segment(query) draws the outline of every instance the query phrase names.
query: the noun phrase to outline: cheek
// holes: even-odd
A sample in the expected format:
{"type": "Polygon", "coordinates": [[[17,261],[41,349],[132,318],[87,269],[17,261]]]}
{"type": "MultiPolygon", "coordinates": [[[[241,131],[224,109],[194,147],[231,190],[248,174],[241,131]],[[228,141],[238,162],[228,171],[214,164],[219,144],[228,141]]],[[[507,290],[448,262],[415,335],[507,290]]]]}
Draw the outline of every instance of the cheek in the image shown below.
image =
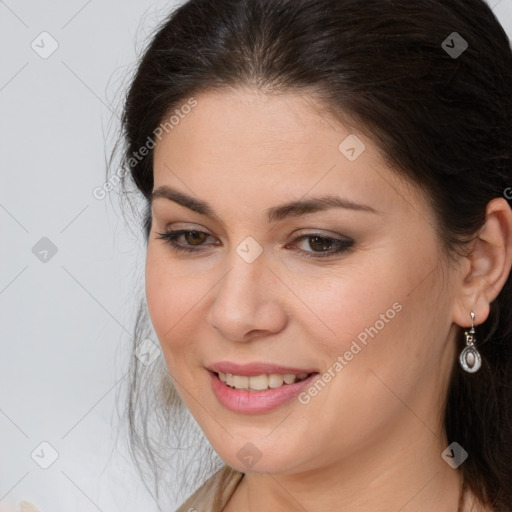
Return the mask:
{"type": "Polygon", "coordinates": [[[182,358],[194,353],[194,331],[197,327],[197,316],[206,314],[202,309],[206,299],[205,295],[211,286],[206,278],[200,276],[196,278],[188,277],[186,269],[181,268],[159,251],[149,249],[146,260],[145,275],[145,291],[149,314],[164,355],[169,367],[174,367],[173,361],[178,358],[182,358]]]}
{"type": "Polygon", "coordinates": [[[165,354],[167,345],[177,338],[174,333],[179,327],[179,319],[185,316],[193,291],[189,288],[182,286],[180,279],[175,276],[172,271],[172,263],[156,251],[149,248],[146,260],[145,275],[145,290],[148,309],[152,324],[161,344],[165,354]]]}
{"type": "Polygon", "coordinates": [[[332,348],[343,349],[345,344],[358,336],[363,340],[366,330],[377,323],[378,330],[382,330],[398,316],[397,312],[401,305],[403,297],[398,279],[388,268],[385,272],[381,269],[367,269],[363,272],[355,269],[349,269],[341,275],[332,274],[310,282],[302,277],[297,285],[300,290],[300,299],[309,310],[308,317],[308,323],[317,325],[319,329],[318,334],[322,333],[322,337],[332,348]]]}
{"type": "Polygon", "coordinates": [[[367,441],[368,433],[377,425],[387,425],[405,411],[403,404],[397,397],[412,405],[414,390],[429,370],[423,359],[432,348],[426,341],[430,325],[423,315],[426,291],[418,289],[410,295],[410,280],[403,275],[407,269],[401,268],[400,272],[383,274],[369,272],[341,280],[327,288],[318,289],[309,285],[303,292],[304,301],[308,295],[319,316],[332,332],[322,327],[323,336],[313,326],[324,325],[311,315],[305,325],[316,345],[316,351],[321,357],[326,386],[317,386],[320,391],[310,388],[303,400],[311,400],[304,410],[313,431],[327,431],[326,422],[337,422],[340,417],[344,420],[336,429],[344,433],[338,444],[348,452],[367,441]],[[320,411],[331,411],[327,415],[320,411]],[[345,411],[352,411],[348,417],[345,411]]]}
{"type": "Polygon", "coordinates": [[[403,375],[405,365],[412,371],[421,371],[422,359],[435,350],[429,337],[437,334],[431,323],[431,318],[436,318],[435,309],[441,307],[433,298],[438,292],[434,276],[417,286],[426,277],[416,264],[412,264],[414,258],[397,266],[397,254],[393,254],[379,264],[349,269],[341,275],[325,276],[321,279],[309,282],[302,277],[300,284],[300,299],[308,308],[307,314],[300,316],[303,328],[307,329],[317,345],[319,353],[324,354],[323,362],[328,369],[339,357],[346,355],[351,369],[349,373],[362,378],[370,373],[370,369],[380,369],[393,380],[393,373],[403,375]]]}
{"type": "Polygon", "coordinates": [[[145,269],[145,291],[149,314],[154,328],[161,342],[162,340],[161,335],[170,328],[168,313],[171,309],[172,304],[169,292],[170,288],[170,283],[165,273],[165,268],[160,259],[156,258],[151,248],[148,248],[145,269]]]}

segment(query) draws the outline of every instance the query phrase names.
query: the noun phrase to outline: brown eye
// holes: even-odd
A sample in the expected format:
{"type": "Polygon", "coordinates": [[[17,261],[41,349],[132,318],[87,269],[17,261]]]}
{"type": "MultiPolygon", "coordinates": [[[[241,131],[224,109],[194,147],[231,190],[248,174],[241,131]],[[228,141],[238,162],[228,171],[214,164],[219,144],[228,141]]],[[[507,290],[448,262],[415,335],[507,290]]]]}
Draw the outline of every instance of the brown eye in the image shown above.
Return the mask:
{"type": "Polygon", "coordinates": [[[165,233],[156,233],[160,236],[156,238],[164,240],[164,243],[169,244],[174,251],[198,252],[201,250],[205,240],[212,236],[202,231],[190,230],[172,230],[165,233]],[[177,241],[182,238],[186,241],[184,244],[177,241]]]}
{"type": "Polygon", "coordinates": [[[321,236],[317,234],[305,234],[307,235],[300,236],[294,240],[294,245],[298,242],[307,242],[306,249],[299,249],[306,257],[317,258],[337,255],[350,249],[355,244],[354,240],[347,238],[340,239],[321,236]]]}
{"type": "Polygon", "coordinates": [[[309,243],[310,247],[316,251],[325,251],[331,249],[333,245],[333,241],[332,239],[315,236],[313,237],[309,237],[309,243]]]}
{"type": "Polygon", "coordinates": [[[206,233],[202,232],[194,231],[190,231],[183,234],[188,243],[189,242],[191,246],[192,245],[201,245],[201,242],[204,241],[206,233]]]}

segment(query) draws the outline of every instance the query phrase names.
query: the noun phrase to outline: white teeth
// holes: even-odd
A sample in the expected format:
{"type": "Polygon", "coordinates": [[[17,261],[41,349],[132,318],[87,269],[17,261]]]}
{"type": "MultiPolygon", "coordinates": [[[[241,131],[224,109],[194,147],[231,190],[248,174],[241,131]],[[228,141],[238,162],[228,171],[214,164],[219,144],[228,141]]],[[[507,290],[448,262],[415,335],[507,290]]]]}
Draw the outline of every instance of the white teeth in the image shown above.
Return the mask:
{"type": "Polygon", "coordinates": [[[249,377],[247,376],[243,376],[233,375],[233,387],[237,388],[238,389],[246,389],[249,385],[249,377]]]}
{"type": "Polygon", "coordinates": [[[249,378],[247,378],[248,384],[247,382],[247,386],[243,386],[245,389],[245,387],[249,387],[251,389],[258,391],[264,390],[268,388],[268,376],[266,375],[260,375],[258,376],[252,376],[249,378]]]}
{"type": "Polygon", "coordinates": [[[268,383],[270,388],[276,388],[282,386],[284,381],[283,380],[283,376],[278,374],[270,374],[268,377],[268,383]]]}
{"type": "Polygon", "coordinates": [[[306,372],[299,375],[289,374],[282,375],[280,374],[272,374],[268,375],[264,374],[257,376],[241,376],[219,372],[218,375],[220,380],[229,386],[237,389],[251,391],[262,391],[271,388],[276,388],[286,384],[292,384],[297,381],[305,379],[308,375],[306,372]]]}
{"type": "Polygon", "coordinates": [[[292,384],[295,380],[295,375],[291,374],[285,374],[283,377],[284,382],[287,384],[292,384]]]}

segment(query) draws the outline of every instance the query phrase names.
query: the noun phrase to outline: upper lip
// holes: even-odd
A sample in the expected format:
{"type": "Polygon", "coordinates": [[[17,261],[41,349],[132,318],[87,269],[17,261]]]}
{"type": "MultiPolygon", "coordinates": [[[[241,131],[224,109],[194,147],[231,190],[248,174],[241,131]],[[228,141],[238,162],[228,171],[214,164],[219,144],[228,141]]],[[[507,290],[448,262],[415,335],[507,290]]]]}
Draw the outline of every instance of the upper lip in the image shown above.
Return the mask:
{"type": "Polygon", "coordinates": [[[298,375],[306,373],[316,373],[314,369],[291,367],[284,366],[261,362],[256,362],[248,364],[239,364],[226,361],[210,364],[207,369],[215,373],[223,372],[222,373],[244,376],[256,376],[264,374],[279,374],[283,375],[290,374],[298,375]]]}

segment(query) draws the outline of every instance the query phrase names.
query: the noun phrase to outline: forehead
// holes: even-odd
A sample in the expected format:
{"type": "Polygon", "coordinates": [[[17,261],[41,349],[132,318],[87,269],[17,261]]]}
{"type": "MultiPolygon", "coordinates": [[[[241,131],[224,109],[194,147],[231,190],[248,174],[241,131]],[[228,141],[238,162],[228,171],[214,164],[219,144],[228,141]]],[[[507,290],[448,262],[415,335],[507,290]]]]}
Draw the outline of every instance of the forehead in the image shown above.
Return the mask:
{"type": "Polygon", "coordinates": [[[325,137],[325,131],[332,131],[334,150],[336,141],[347,130],[342,126],[327,119],[326,115],[320,116],[314,107],[313,100],[297,94],[276,94],[270,95],[249,89],[229,90],[221,92],[208,92],[196,97],[197,105],[174,126],[155,149],[155,159],[167,143],[173,144],[175,151],[191,147],[202,148],[202,152],[187,156],[194,158],[214,158],[218,155],[232,159],[239,157],[255,159],[261,158],[268,162],[272,157],[289,159],[299,152],[309,152],[320,143],[324,147],[330,143],[325,137]]]}
{"type": "Polygon", "coordinates": [[[158,180],[162,162],[173,163],[181,169],[204,171],[215,169],[227,174],[231,168],[238,176],[266,167],[279,168],[281,177],[285,180],[286,168],[295,168],[294,179],[299,179],[301,170],[315,164],[319,171],[330,168],[339,158],[339,143],[350,133],[347,128],[324,115],[320,115],[311,98],[296,94],[269,95],[249,89],[230,90],[203,93],[195,98],[197,105],[166,133],[162,134],[162,140],[157,141],[154,154],[155,168],[155,180],[158,180]]]}
{"type": "Polygon", "coordinates": [[[154,157],[154,174],[155,188],[161,185],[175,185],[203,197],[214,197],[221,202],[223,198],[233,201],[233,194],[248,201],[251,197],[268,198],[270,203],[274,204],[289,196],[300,197],[310,194],[340,193],[356,202],[373,202],[378,210],[393,208],[393,203],[402,202],[411,191],[397,174],[386,169],[379,151],[369,138],[345,125],[327,113],[311,97],[301,94],[266,94],[252,90],[242,89],[204,93],[194,97],[198,104],[156,143],[154,157]],[[350,160],[340,149],[347,139],[355,136],[365,147],[356,160],[350,160]]]}

